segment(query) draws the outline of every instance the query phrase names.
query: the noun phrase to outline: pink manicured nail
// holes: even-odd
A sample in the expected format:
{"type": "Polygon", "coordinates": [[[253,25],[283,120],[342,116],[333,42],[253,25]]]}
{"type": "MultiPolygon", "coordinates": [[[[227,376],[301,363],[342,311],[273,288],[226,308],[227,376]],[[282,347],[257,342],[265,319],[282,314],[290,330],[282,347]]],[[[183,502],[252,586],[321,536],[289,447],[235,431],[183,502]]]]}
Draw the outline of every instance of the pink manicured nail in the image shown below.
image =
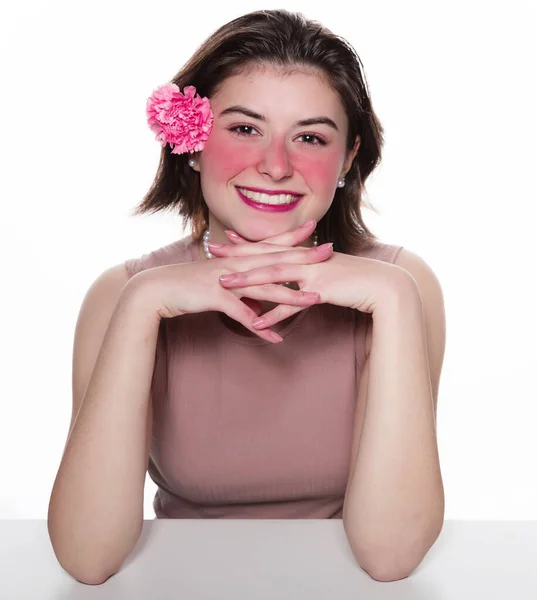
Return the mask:
{"type": "Polygon", "coordinates": [[[326,251],[332,248],[333,247],[333,243],[327,243],[320,246],[315,247],[316,250],[322,252],[326,251]]]}
{"type": "Polygon", "coordinates": [[[221,244],[212,242],[207,243],[208,247],[216,249],[222,248],[225,245],[221,244]]]}
{"type": "Polygon", "coordinates": [[[283,341],[283,338],[275,332],[271,331],[270,334],[271,339],[275,342],[278,343],[283,341]]]}
{"type": "Polygon", "coordinates": [[[258,327],[266,323],[266,319],[262,318],[258,318],[252,322],[252,326],[257,327],[258,327]]]}
{"type": "Polygon", "coordinates": [[[236,278],[236,276],[232,274],[227,274],[219,277],[220,282],[225,283],[229,283],[235,280],[236,278]]]}
{"type": "Polygon", "coordinates": [[[239,239],[240,237],[239,235],[234,232],[230,230],[225,230],[225,232],[228,236],[232,238],[239,239]]]}

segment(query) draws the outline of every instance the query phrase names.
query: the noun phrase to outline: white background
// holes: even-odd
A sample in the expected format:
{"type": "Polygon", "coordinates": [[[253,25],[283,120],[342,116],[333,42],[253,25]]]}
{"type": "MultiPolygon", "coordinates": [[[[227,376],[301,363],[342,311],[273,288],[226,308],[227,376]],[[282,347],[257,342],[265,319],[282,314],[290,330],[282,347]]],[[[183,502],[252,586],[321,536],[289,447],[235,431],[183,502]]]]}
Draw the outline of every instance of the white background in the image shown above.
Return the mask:
{"type": "MultiPolygon", "coordinates": [[[[537,11],[534,1],[323,1],[285,1],[285,7],[320,21],[353,44],[364,64],[374,107],[387,133],[383,162],[368,180],[368,199],[379,211],[364,210],[367,225],[386,243],[399,244],[421,255],[431,266],[443,285],[447,316],[447,344],[438,404],[438,435],[446,498],[446,519],[537,519],[536,365],[535,222],[536,105],[537,11]]],[[[0,8],[1,104],[0,160],[2,292],[0,296],[1,335],[0,454],[4,462],[0,480],[0,518],[46,518],[49,497],[65,443],[71,412],[71,363],[74,326],[83,297],[94,279],[107,267],[154,250],[185,235],[180,219],[171,215],[129,217],[129,213],[150,188],[161,150],[145,122],[145,103],[152,90],[171,79],[202,41],[218,27],[238,15],[260,8],[279,8],[283,2],[202,2],[166,1],[81,3],[31,0],[0,8]]],[[[144,517],[153,518],[154,483],[147,477],[144,517]]]]}

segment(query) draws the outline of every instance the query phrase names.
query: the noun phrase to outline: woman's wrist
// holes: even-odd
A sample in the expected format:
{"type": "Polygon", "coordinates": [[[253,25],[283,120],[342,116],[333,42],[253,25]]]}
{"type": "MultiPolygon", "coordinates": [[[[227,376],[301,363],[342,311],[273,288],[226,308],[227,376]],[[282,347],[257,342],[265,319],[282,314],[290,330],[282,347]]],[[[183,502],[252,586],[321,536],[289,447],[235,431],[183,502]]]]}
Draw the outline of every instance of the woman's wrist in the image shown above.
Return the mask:
{"type": "Polygon", "coordinates": [[[123,289],[118,300],[118,308],[133,314],[137,319],[146,320],[151,324],[153,322],[159,323],[163,317],[160,311],[160,305],[157,300],[149,283],[143,276],[142,278],[143,273],[139,273],[129,280],[123,289]]]}

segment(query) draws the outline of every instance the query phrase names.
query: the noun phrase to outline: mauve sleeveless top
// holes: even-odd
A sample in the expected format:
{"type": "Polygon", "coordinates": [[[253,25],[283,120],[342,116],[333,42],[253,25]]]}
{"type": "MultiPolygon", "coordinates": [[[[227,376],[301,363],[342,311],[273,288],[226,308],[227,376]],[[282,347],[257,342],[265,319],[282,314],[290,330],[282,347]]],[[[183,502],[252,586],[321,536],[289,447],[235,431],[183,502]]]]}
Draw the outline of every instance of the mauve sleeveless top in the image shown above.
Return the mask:
{"type": "MultiPolygon", "coordinates": [[[[153,428],[148,473],[158,487],[153,504],[157,518],[227,518],[310,519],[341,518],[350,465],[354,416],[360,378],[365,359],[365,332],[370,315],[359,311],[327,304],[319,304],[303,310],[279,333],[285,339],[280,344],[273,344],[256,337],[246,337],[228,327],[219,312],[198,313],[162,320],[159,329],[151,388],[153,400],[153,428]]],[[[130,277],[143,270],[165,265],[199,260],[198,250],[190,235],[138,258],[126,260],[125,265],[130,277]]],[[[361,251],[357,255],[393,263],[401,247],[377,242],[371,249],[361,251]]]]}

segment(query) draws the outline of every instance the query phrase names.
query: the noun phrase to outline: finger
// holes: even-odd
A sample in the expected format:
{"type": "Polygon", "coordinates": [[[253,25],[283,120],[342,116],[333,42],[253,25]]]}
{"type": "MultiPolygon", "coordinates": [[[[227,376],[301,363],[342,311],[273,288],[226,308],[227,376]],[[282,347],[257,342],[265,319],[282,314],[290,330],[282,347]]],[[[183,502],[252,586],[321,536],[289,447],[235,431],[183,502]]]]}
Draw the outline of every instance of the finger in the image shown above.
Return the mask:
{"type": "Polygon", "coordinates": [[[238,298],[250,298],[255,300],[272,302],[280,304],[286,304],[300,306],[310,305],[316,303],[320,300],[320,295],[316,292],[307,292],[300,290],[294,290],[278,284],[269,284],[244,288],[235,288],[231,290],[238,298]]]}
{"type": "Polygon", "coordinates": [[[223,257],[232,257],[249,256],[259,254],[264,254],[274,252],[288,251],[290,247],[282,246],[278,246],[262,242],[256,243],[248,243],[235,245],[231,244],[219,244],[209,243],[208,247],[210,251],[214,256],[223,257]]]}
{"type": "Polygon", "coordinates": [[[226,299],[221,310],[223,312],[232,319],[240,323],[250,331],[259,337],[272,343],[278,343],[284,340],[283,338],[273,331],[268,328],[260,330],[255,329],[252,325],[252,322],[259,317],[246,305],[231,294],[226,299]]]}
{"type": "Polygon", "coordinates": [[[272,253],[250,258],[262,258],[269,257],[270,263],[266,265],[253,263],[250,269],[228,273],[219,277],[220,284],[226,288],[235,288],[253,286],[274,283],[284,283],[290,281],[300,281],[305,277],[304,266],[326,260],[332,255],[332,246],[328,247],[320,247],[312,249],[272,253]]]}
{"type": "Polygon", "coordinates": [[[235,232],[231,230],[224,230],[228,238],[232,243],[237,244],[250,243],[246,239],[240,236],[235,232]]]}
{"type": "Polygon", "coordinates": [[[273,326],[278,323],[303,310],[308,307],[302,306],[291,306],[281,304],[269,311],[259,318],[253,321],[253,326],[257,329],[262,330],[273,326]]]}
{"type": "Polygon", "coordinates": [[[292,248],[259,242],[255,244],[235,245],[222,245],[222,247],[217,247],[209,246],[211,252],[215,257],[226,258],[252,257],[251,268],[266,264],[273,264],[277,262],[298,262],[307,263],[323,261],[331,255],[334,247],[330,244],[325,244],[321,246],[308,248],[292,248]],[[255,257],[259,257],[263,254],[266,258],[255,260],[255,257]]]}
{"type": "Polygon", "coordinates": [[[315,220],[310,220],[299,227],[293,230],[272,236],[263,240],[264,242],[284,246],[295,246],[308,239],[315,230],[317,223],[315,220]]]}
{"type": "Polygon", "coordinates": [[[304,265],[273,264],[265,267],[256,268],[243,272],[237,272],[219,278],[220,285],[227,289],[238,288],[243,288],[271,284],[285,283],[292,281],[298,282],[302,280],[304,275],[304,265]]]}
{"type": "MultiPolygon", "coordinates": [[[[261,241],[261,242],[284,246],[295,246],[308,239],[315,230],[317,223],[315,220],[310,220],[305,223],[296,229],[269,237],[261,241]]],[[[225,230],[225,233],[233,244],[241,244],[248,243],[248,241],[232,230],[225,230]]]]}

